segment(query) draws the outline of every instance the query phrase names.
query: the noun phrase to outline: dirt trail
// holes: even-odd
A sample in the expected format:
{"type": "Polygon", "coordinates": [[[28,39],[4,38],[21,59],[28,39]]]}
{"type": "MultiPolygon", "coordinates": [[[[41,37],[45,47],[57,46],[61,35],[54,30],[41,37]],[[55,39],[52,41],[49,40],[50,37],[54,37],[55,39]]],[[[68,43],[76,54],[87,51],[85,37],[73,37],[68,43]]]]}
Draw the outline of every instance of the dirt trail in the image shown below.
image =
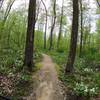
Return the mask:
{"type": "Polygon", "coordinates": [[[35,93],[36,91],[35,96],[36,96],[35,99],[33,99],[33,96],[31,96],[26,100],[64,100],[64,98],[60,85],[59,87],[59,83],[56,70],[55,68],[55,64],[53,63],[51,58],[47,55],[43,54],[42,68],[40,70],[38,74],[39,79],[39,83],[38,88],[37,86],[35,93]]]}

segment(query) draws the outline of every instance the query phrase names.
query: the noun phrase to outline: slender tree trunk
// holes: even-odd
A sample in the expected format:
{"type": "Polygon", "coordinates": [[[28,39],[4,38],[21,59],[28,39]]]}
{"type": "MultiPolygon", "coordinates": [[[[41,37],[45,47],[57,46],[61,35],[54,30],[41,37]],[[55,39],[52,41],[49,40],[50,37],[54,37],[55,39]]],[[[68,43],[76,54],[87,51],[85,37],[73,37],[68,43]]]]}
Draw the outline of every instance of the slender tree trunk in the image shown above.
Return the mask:
{"type": "Polygon", "coordinates": [[[99,0],[96,0],[99,7],[100,7],[100,3],[99,0]]]}
{"type": "MultiPolygon", "coordinates": [[[[91,34],[90,35],[91,31],[91,15],[88,11],[89,15],[88,13],[89,17],[88,22],[89,20],[88,24],[89,22],[89,27],[88,40],[88,46],[89,48],[87,49],[90,49],[91,41],[90,40],[91,36],[90,38],[91,34]]],[[[90,0],[88,0],[88,4],[90,4],[90,0]]]]}
{"type": "Polygon", "coordinates": [[[47,14],[47,9],[45,4],[43,0],[41,0],[44,6],[46,15],[46,21],[45,26],[44,39],[44,49],[46,49],[46,40],[47,28],[47,23],[48,19],[47,14]]]}
{"type": "Polygon", "coordinates": [[[3,23],[5,24],[6,21],[10,12],[13,5],[15,1],[16,0],[11,1],[11,2],[7,7],[4,17],[3,23]]]}
{"type": "MultiPolygon", "coordinates": [[[[8,17],[12,7],[15,1],[16,0],[14,0],[10,2],[7,6],[4,16],[2,23],[2,32],[4,27],[4,26],[8,17]]],[[[1,2],[3,3],[4,1],[4,0],[1,2]]]]}
{"type": "Polygon", "coordinates": [[[32,69],[33,63],[33,57],[34,51],[33,53],[34,47],[34,38],[35,28],[35,24],[36,10],[36,0],[30,0],[29,5],[28,18],[28,23],[27,32],[26,41],[25,52],[24,65],[27,66],[29,71],[33,70],[32,69]]]}
{"type": "Polygon", "coordinates": [[[80,50],[79,57],[83,56],[82,55],[83,42],[83,11],[82,4],[82,0],[80,0],[80,6],[81,18],[81,30],[80,43],[80,50]]]}
{"type": "Polygon", "coordinates": [[[87,38],[89,37],[87,35],[88,31],[85,31],[83,43],[83,47],[85,51],[86,50],[87,38]]]}
{"type": "Polygon", "coordinates": [[[79,20],[79,7],[78,0],[73,0],[73,15],[72,28],[71,38],[70,43],[70,47],[68,59],[66,66],[65,72],[67,73],[71,73],[73,71],[73,67],[75,59],[76,54],[77,42],[78,32],[78,28],[79,24],[78,26],[79,20]]]}
{"type": "Polygon", "coordinates": [[[91,34],[89,34],[88,39],[88,47],[90,50],[91,44],[91,34]]]}
{"type": "Polygon", "coordinates": [[[4,0],[0,0],[0,8],[1,10],[4,0]]]}
{"type": "Polygon", "coordinates": [[[62,27],[63,15],[63,4],[64,0],[62,1],[62,5],[61,14],[60,25],[58,37],[57,45],[57,49],[59,49],[60,40],[61,40],[62,27]]]}
{"type": "Polygon", "coordinates": [[[49,50],[51,50],[53,45],[53,32],[55,27],[56,17],[56,0],[54,0],[53,12],[54,12],[53,24],[51,28],[50,37],[50,45],[49,50]]]}
{"type": "Polygon", "coordinates": [[[37,22],[39,17],[40,9],[41,2],[37,2],[36,7],[36,12],[35,23],[37,22]]]}
{"type": "Polygon", "coordinates": [[[46,49],[46,43],[47,45],[46,41],[47,29],[47,16],[46,14],[46,19],[45,28],[44,39],[44,49],[46,49]]]}
{"type": "MultiPolygon", "coordinates": [[[[1,33],[2,33],[6,22],[10,12],[13,5],[15,1],[16,0],[14,0],[10,2],[7,6],[4,16],[2,23],[1,33]]],[[[5,0],[3,0],[0,2],[2,3],[0,6],[0,10],[4,1],[5,0]]],[[[10,33],[9,32],[9,34],[10,34],[10,33]]],[[[0,38],[1,38],[1,37],[0,36],[0,38]]]]}

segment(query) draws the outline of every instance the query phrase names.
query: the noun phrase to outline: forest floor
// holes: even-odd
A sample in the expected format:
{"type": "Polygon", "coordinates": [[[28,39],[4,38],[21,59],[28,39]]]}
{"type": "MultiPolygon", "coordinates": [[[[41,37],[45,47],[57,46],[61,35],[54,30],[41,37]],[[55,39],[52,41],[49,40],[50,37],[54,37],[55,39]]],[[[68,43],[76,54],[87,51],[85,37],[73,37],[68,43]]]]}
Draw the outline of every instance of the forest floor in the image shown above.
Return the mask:
{"type": "Polygon", "coordinates": [[[40,71],[39,69],[37,76],[38,77],[38,81],[39,81],[37,86],[35,86],[35,89],[33,91],[35,90],[35,93],[32,93],[28,98],[27,96],[27,100],[33,100],[34,97],[34,100],[64,100],[64,91],[60,85],[60,84],[57,73],[55,66],[55,65],[52,60],[48,55],[43,54],[43,59],[41,63],[42,67],[41,65],[40,71]]]}

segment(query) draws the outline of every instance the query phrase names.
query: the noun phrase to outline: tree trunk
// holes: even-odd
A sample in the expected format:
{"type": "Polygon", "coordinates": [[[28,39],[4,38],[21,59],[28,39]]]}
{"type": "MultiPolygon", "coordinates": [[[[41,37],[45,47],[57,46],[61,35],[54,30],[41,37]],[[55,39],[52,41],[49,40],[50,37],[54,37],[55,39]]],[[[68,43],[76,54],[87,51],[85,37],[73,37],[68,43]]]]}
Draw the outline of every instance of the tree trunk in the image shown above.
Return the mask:
{"type": "Polygon", "coordinates": [[[62,1],[62,5],[61,14],[60,25],[58,37],[57,45],[57,49],[59,49],[59,46],[61,38],[62,27],[63,15],[63,2],[65,1],[62,1]]]}
{"type": "Polygon", "coordinates": [[[80,6],[81,18],[81,30],[80,43],[80,50],[79,57],[83,56],[82,55],[83,42],[83,11],[82,4],[82,0],[80,0],[80,6]]]}
{"type": "Polygon", "coordinates": [[[56,19],[56,0],[54,0],[53,12],[54,12],[53,24],[51,28],[50,37],[50,45],[49,50],[53,49],[52,48],[53,40],[53,33],[55,25],[56,19]]]}
{"type": "Polygon", "coordinates": [[[67,73],[71,73],[73,71],[73,67],[75,59],[76,53],[77,44],[78,30],[79,16],[79,7],[78,0],[73,0],[73,15],[72,28],[71,38],[70,43],[70,47],[68,59],[66,66],[65,72],[67,73]]]}
{"type": "Polygon", "coordinates": [[[1,10],[4,0],[0,0],[0,8],[1,10]]]}
{"type": "MultiPolygon", "coordinates": [[[[2,23],[1,32],[2,33],[4,29],[4,27],[8,17],[12,7],[15,1],[16,0],[14,0],[10,2],[7,6],[4,16],[2,23]]],[[[0,6],[0,10],[3,4],[4,0],[3,0],[1,1],[0,2],[1,2],[0,6]]],[[[0,38],[1,40],[1,36],[0,38]]],[[[10,33],[9,32],[9,34],[10,34],[10,33]]]]}
{"type": "Polygon", "coordinates": [[[99,7],[100,7],[100,3],[99,0],[96,0],[99,7]]]}
{"type": "Polygon", "coordinates": [[[44,39],[44,49],[46,49],[46,40],[47,28],[47,19],[48,21],[47,17],[48,19],[47,14],[47,9],[45,4],[43,0],[41,0],[44,6],[46,14],[46,21],[45,26],[44,39]]]}
{"type": "Polygon", "coordinates": [[[47,29],[47,16],[46,14],[46,19],[45,28],[44,39],[44,49],[46,49],[46,41],[47,29]]]}
{"type": "Polygon", "coordinates": [[[15,1],[16,0],[14,0],[10,2],[7,7],[4,17],[3,23],[5,24],[6,21],[10,12],[13,5],[15,1]]]}
{"type": "Polygon", "coordinates": [[[29,5],[28,18],[28,22],[27,33],[26,40],[25,53],[24,65],[27,66],[29,71],[33,70],[32,69],[33,63],[33,57],[34,51],[33,53],[34,47],[34,38],[35,28],[35,24],[36,10],[36,0],[30,0],[29,5]]]}

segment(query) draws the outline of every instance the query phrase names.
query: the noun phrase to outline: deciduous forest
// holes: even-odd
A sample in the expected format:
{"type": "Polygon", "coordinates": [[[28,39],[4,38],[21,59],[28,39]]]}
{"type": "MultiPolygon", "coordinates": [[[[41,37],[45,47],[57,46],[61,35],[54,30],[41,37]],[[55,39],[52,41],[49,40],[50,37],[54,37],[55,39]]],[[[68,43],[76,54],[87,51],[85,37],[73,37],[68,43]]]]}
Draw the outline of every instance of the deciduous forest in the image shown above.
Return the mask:
{"type": "Polygon", "coordinates": [[[0,100],[100,100],[100,0],[0,0],[0,100]]]}

